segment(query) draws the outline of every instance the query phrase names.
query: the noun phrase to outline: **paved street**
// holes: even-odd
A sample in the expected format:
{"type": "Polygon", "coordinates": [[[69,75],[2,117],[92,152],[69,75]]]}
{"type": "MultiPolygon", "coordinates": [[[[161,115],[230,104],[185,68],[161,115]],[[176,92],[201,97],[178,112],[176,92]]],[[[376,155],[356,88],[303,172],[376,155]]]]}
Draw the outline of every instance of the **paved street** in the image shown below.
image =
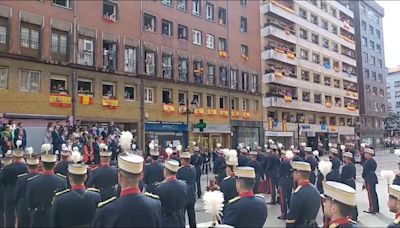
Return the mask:
{"type": "MultiPolygon", "coordinates": [[[[362,190],[363,179],[361,178],[362,168],[361,166],[357,164],[357,193],[359,216],[359,220],[358,222],[360,227],[385,227],[394,219],[394,214],[390,212],[387,207],[387,202],[388,196],[386,183],[380,178],[380,171],[383,169],[397,170],[397,156],[386,151],[378,151],[375,158],[378,164],[377,174],[380,183],[378,184],[377,189],[380,207],[380,213],[375,215],[371,215],[363,212],[363,210],[368,209],[368,201],[367,192],[362,190]]],[[[264,227],[284,227],[285,225],[284,221],[276,219],[280,214],[280,205],[272,206],[268,205],[268,217],[264,227]]],[[[198,227],[205,227],[209,224],[210,220],[209,216],[204,211],[202,201],[199,199],[196,204],[196,212],[198,227]]],[[[202,176],[202,187],[205,188],[207,180],[207,176],[202,176]]],[[[317,221],[321,226],[322,222],[322,211],[320,211],[317,221]]],[[[265,195],[266,202],[269,202],[269,195],[265,195]]],[[[212,178],[211,173],[208,178],[212,178]]]]}

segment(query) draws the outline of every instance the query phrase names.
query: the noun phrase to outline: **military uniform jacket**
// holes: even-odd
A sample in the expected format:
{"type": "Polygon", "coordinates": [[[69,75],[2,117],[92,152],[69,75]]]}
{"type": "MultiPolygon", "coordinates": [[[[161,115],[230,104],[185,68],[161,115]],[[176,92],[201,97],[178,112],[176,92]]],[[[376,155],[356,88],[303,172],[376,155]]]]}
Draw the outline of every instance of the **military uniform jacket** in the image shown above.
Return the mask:
{"type": "Polygon", "coordinates": [[[63,160],[56,164],[56,165],[54,169],[54,172],[57,173],[61,174],[65,176],[68,176],[68,165],[72,163],[71,161],[63,160]]]}
{"type": "Polygon", "coordinates": [[[311,223],[315,222],[315,220],[321,205],[321,200],[320,195],[317,189],[309,181],[305,181],[298,184],[298,187],[294,191],[291,197],[290,207],[286,222],[287,227],[307,227],[311,223]]]}
{"type": "Polygon", "coordinates": [[[247,165],[250,167],[254,168],[256,176],[256,181],[258,182],[260,179],[262,171],[261,166],[258,161],[249,161],[249,163],[247,165]]]}
{"type": "Polygon", "coordinates": [[[249,164],[250,158],[248,156],[241,154],[239,154],[238,159],[238,167],[247,166],[248,162],[249,164]]]}
{"type": "Polygon", "coordinates": [[[350,220],[347,218],[341,218],[329,222],[329,228],[355,228],[357,227],[355,223],[354,223],[350,220]]]}
{"type": "Polygon", "coordinates": [[[244,192],[246,193],[241,193],[238,197],[231,199],[227,205],[225,206],[223,219],[223,223],[232,226],[236,228],[241,227],[263,227],[264,224],[267,218],[267,205],[263,196],[255,195],[251,192],[244,192]]]}
{"type": "Polygon", "coordinates": [[[355,189],[356,187],[355,178],[356,180],[356,170],[355,165],[351,163],[346,163],[342,168],[341,174],[340,176],[340,180],[342,183],[347,185],[355,189]]]}
{"type": "Polygon", "coordinates": [[[97,208],[97,204],[101,202],[99,191],[95,189],[90,189],[86,190],[84,185],[80,186],[74,186],[70,189],[65,190],[56,194],[53,203],[52,213],[53,221],[53,227],[89,227],[93,219],[95,212],[97,208]]]}
{"type": "Polygon", "coordinates": [[[225,167],[226,169],[226,164],[224,158],[218,155],[218,157],[217,155],[214,161],[213,169],[213,173],[217,175],[217,181],[219,185],[226,176],[225,167]]]}
{"type": "Polygon", "coordinates": [[[43,174],[39,174],[28,179],[26,200],[27,198],[28,208],[31,213],[31,226],[36,227],[49,227],[52,223],[51,209],[52,201],[56,192],[64,191],[67,187],[67,182],[65,178],[48,171],[44,171],[43,174]]]}
{"type": "Polygon", "coordinates": [[[96,188],[96,189],[100,190],[100,193],[102,201],[104,201],[112,197],[116,196],[116,187],[118,184],[118,177],[117,168],[112,166],[105,165],[94,169],[92,172],[90,177],[87,183],[87,186],[96,188]]]}
{"type": "Polygon", "coordinates": [[[280,163],[280,159],[278,155],[276,154],[271,154],[268,158],[268,162],[267,164],[266,171],[270,176],[273,175],[275,175],[274,176],[278,174],[278,171],[280,163]]]}
{"type": "Polygon", "coordinates": [[[161,203],[162,211],[161,210],[162,216],[162,227],[185,227],[185,209],[187,205],[188,198],[187,189],[187,184],[180,180],[178,180],[174,177],[168,177],[164,182],[157,186],[156,192],[160,199],[161,203]]]}
{"type": "Polygon", "coordinates": [[[379,182],[375,173],[377,166],[377,165],[376,161],[372,158],[364,162],[362,176],[367,184],[376,184],[379,182]]]}
{"type": "Polygon", "coordinates": [[[201,175],[201,166],[203,163],[203,157],[199,154],[195,154],[191,156],[190,160],[190,164],[194,166],[196,169],[197,175],[201,175]]]}
{"type": "Polygon", "coordinates": [[[230,200],[238,196],[239,195],[236,188],[236,177],[232,176],[228,176],[226,177],[225,177],[220,185],[220,189],[221,191],[224,195],[224,205],[227,205],[229,200],[230,200]]]}
{"type": "Polygon", "coordinates": [[[289,160],[283,160],[279,168],[279,173],[278,171],[279,178],[279,182],[280,186],[288,188],[292,188],[293,186],[293,180],[292,173],[293,171],[289,160]]]}
{"type": "Polygon", "coordinates": [[[392,184],[395,185],[400,185],[400,173],[397,173],[395,177],[395,179],[394,179],[392,184]]]}
{"type": "Polygon", "coordinates": [[[7,201],[14,201],[15,199],[15,189],[17,181],[18,175],[29,172],[28,171],[28,169],[25,163],[23,163],[17,162],[4,167],[2,180],[4,189],[4,199],[7,201]]]}
{"type": "Polygon", "coordinates": [[[38,173],[34,172],[30,173],[25,173],[18,176],[15,192],[16,196],[15,198],[15,202],[17,207],[17,211],[20,216],[22,214],[27,215],[28,213],[28,208],[26,198],[26,194],[28,179],[34,176],[38,175],[38,173]]]}
{"type": "Polygon", "coordinates": [[[145,185],[146,185],[146,192],[155,193],[156,184],[158,184],[162,182],[164,178],[164,169],[163,164],[157,161],[158,162],[152,162],[145,165],[144,172],[143,180],[145,185]]]}
{"type": "Polygon", "coordinates": [[[179,169],[176,175],[176,178],[179,180],[185,181],[187,185],[188,202],[186,203],[191,204],[195,204],[196,200],[196,189],[195,185],[196,181],[196,170],[194,166],[190,165],[191,166],[183,166],[180,168],[179,169]]]}
{"type": "Polygon", "coordinates": [[[400,226],[400,213],[396,213],[396,218],[393,222],[388,225],[388,228],[399,228],[400,226]]]}
{"type": "Polygon", "coordinates": [[[318,164],[313,156],[314,155],[307,155],[305,158],[305,162],[309,163],[311,167],[310,182],[313,184],[315,184],[316,180],[315,170],[318,165],[318,164]]]}
{"type": "Polygon", "coordinates": [[[119,198],[114,197],[99,204],[91,226],[100,228],[107,227],[136,227],[140,228],[145,227],[161,227],[161,205],[158,197],[149,193],[141,194],[139,188],[126,188],[121,191],[121,194],[119,198]]]}

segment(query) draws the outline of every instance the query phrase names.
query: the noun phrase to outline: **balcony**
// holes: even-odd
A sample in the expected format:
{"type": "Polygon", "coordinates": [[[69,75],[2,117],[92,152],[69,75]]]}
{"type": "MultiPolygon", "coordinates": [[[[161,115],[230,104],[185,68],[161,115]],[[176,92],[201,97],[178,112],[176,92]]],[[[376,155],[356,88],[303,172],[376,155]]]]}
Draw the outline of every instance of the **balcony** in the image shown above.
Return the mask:
{"type": "Polygon", "coordinates": [[[326,74],[338,77],[340,77],[343,79],[354,82],[357,82],[357,76],[352,75],[339,70],[338,72],[333,69],[328,69],[326,68],[322,65],[306,60],[300,59],[298,64],[305,68],[311,69],[322,74],[326,74]]]}
{"type": "Polygon", "coordinates": [[[352,10],[351,11],[350,6],[347,7],[341,3],[336,1],[330,1],[329,3],[334,7],[340,11],[344,13],[348,16],[352,18],[354,18],[354,14],[352,10]]]}
{"type": "Polygon", "coordinates": [[[275,25],[269,25],[261,29],[261,35],[264,37],[269,36],[273,36],[284,40],[293,44],[296,44],[296,37],[290,30],[281,28],[275,25]]]}
{"type": "Polygon", "coordinates": [[[308,102],[301,101],[297,100],[291,100],[279,97],[266,97],[264,98],[263,99],[263,107],[269,108],[274,107],[292,109],[307,111],[316,111],[325,113],[329,113],[341,115],[357,116],[359,115],[359,111],[355,108],[333,107],[330,108],[325,106],[325,104],[319,104],[308,102]]]}
{"type": "Polygon", "coordinates": [[[297,22],[296,21],[297,16],[296,16],[294,11],[293,8],[288,7],[281,3],[276,1],[264,1],[264,3],[261,7],[261,11],[263,14],[272,13],[282,17],[293,22],[297,22]]]}
{"type": "Polygon", "coordinates": [[[262,59],[264,60],[268,60],[272,59],[275,60],[289,64],[294,65],[298,65],[298,61],[295,56],[295,53],[291,52],[286,52],[282,50],[275,48],[276,49],[271,49],[263,51],[262,54],[262,59]]]}
{"type": "MultiPolygon", "coordinates": [[[[314,132],[339,133],[345,135],[353,135],[354,133],[354,127],[350,126],[330,126],[328,125],[316,124],[300,123],[299,125],[303,133],[304,132],[314,132]]],[[[265,129],[267,129],[270,131],[284,131],[289,133],[290,132],[297,132],[297,127],[298,129],[297,123],[284,123],[281,121],[275,121],[271,123],[273,124],[266,122],[264,122],[265,129]]]]}

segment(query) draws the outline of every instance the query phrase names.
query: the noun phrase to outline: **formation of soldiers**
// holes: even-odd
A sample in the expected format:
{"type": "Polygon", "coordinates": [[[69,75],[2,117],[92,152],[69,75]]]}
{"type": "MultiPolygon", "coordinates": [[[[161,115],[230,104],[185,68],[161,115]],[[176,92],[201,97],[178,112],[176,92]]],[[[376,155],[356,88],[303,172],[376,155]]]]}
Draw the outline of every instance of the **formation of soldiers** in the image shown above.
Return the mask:
{"type": "MultiPolygon", "coordinates": [[[[196,215],[194,207],[197,198],[201,197],[201,187],[199,183],[201,157],[199,148],[195,146],[184,151],[179,147],[167,152],[168,157],[163,163],[157,145],[150,143],[150,156],[147,160],[129,150],[129,145],[118,155],[117,164],[111,164],[111,153],[106,146],[101,146],[100,165],[89,167],[83,163],[81,154],[77,151],[62,150],[60,162],[52,151],[51,145],[43,144],[40,155],[29,148],[25,150],[19,147],[6,153],[2,160],[0,196],[2,200],[0,213],[5,215],[0,216],[5,227],[185,227],[187,214],[189,227],[196,227],[196,215]]],[[[336,148],[332,145],[329,151],[329,162],[319,156],[321,151],[314,151],[302,143],[298,149],[292,147],[288,150],[284,150],[281,144],[271,144],[264,147],[265,153],[260,146],[254,151],[250,151],[241,144],[238,150],[221,148],[219,143],[213,166],[216,182],[209,190],[222,192],[223,204],[222,214],[217,219],[219,223],[234,227],[263,227],[268,216],[267,205],[263,195],[258,194],[263,184],[271,195],[270,205],[281,205],[281,215],[277,218],[286,220],[286,227],[318,227],[316,218],[321,206],[324,213],[324,227],[354,227],[358,216],[355,185],[354,144],[349,144],[336,148]],[[340,173],[342,159],[343,165],[340,173]]],[[[365,181],[365,188],[368,192],[370,207],[365,212],[373,214],[379,212],[378,199],[375,187],[378,182],[375,172],[377,164],[373,158],[374,150],[369,148],[363,148],[364,166],[362,177],[365,181]]],[[[396,214],[396,219],[389,227],[398,227],[400,222],[400,186],[395,184],[400,181],[400,174],[389,187],[389,209],[396,214]]]]}

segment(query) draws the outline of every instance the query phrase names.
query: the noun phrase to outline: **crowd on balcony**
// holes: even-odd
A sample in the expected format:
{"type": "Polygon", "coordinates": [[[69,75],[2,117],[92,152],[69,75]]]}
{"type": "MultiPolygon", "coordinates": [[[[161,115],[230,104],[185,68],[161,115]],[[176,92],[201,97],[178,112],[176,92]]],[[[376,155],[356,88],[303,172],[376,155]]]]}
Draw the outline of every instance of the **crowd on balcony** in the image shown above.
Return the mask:
{"type": "Polygon", "coordinates": [[[266,74],[270,73],[274,73],[281,72],[283,76],[285,76],[296,77],[296,73],[295,68],[291,67],[281,66],[273,64],[269,64],[266,68],[264,72],[266,74]]]}
{"type": "Polygon", "coordinates": [[[269,91],[264,95],[267,97],[277,97],[284,98],[285,96],[292,97],[292,99],[297,99],[297,96],[295,96],[295,92],[291,89],[281,88],[277,87],[273,87],[269,89],[269,91]]]}
{"type": "Polygon", "coordinates": [[[295,55],[295,48],[293,47],[291,47],[282,43],[272,41],[268,41],[267,45],[264,48],[264,50],[274,50],[283,53],[291,53],[295,55]]]}
{"type": "Polygon", "coordinates": [[[271,25],[272,25],[281,29],[289,32],[293,34],[295,34],[294,26],[292,25],[288,25],[281,21],[273,18],[267,18],[267,22],[265,24],[264,22],[264,27],[271,25]]]}

